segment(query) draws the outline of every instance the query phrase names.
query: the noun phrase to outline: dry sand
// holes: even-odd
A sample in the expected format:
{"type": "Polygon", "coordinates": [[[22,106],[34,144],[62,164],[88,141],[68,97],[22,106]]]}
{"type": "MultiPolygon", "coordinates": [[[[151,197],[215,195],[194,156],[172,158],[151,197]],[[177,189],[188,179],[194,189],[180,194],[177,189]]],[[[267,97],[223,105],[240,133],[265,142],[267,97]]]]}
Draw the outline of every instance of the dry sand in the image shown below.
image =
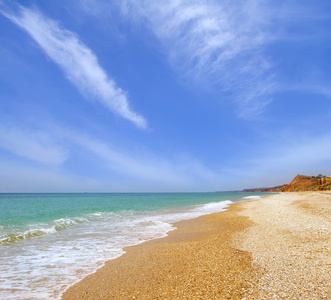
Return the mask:
{"type": "Polygon", "coordinates": [[[238,248],[252,253],[253,260],[252,265],[261,268],[262,275],[255,290],[259,291],[261,299],[331,299],[331,191],[326,192],[315,192],[289,193],[266,198],[261,201],[240,204],[243,209],[239,214],[250,218],[256,224],[235,235],[234,241],[238,248]]]}
{"type": "Polygon", "coordinates": [[[305,193],[292,193],[269,196],[259,200],[243,202],[230,206],[228,211],[174,224],[178,229],[170,233],[167,238],[150,241],[137,246],[126,248],[126,254],[117,259],[107,262],[105,266],[68,289],[62,299],[331,299],[331,192],[317,193],[307,192],[305,193]]]}

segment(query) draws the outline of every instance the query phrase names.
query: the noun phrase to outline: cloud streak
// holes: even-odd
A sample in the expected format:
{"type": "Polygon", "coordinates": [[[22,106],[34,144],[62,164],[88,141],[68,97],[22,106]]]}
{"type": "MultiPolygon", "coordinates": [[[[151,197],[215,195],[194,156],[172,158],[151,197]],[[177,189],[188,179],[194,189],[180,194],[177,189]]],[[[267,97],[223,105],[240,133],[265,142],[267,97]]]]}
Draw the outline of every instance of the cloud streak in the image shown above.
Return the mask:
{"type": "Polygon", "coordinates": [[[197,182],[202,180],[215,181],[219,180],[218,176],[195,159],[191,158],[186,159],[184,158],[174,161],[160,157],[150,153],[125,153],[121,152],[111,145],[107,143],[97,140],[85,135],[75,132],[67,133],[64,134],[68,140],[76,145],[78,149],[83,149],[89,152],[91,156],[97,159],[100,163],[100,167],[110,170],[113,172],[134,178],[135,182],[141,182],[150,184],[152,182],[157,185],[169,186],[175,189],[179,187],[187,186],[191,186],[193,182],[197,182]]]}
{"type": "Polygon", "coordinates": [[[147,123],[145,119],[130,108],[126,94],[106,73],[99,64],[97,58],[91,50],[79,40],[79,38],[72,32],[62,28],[54,21],[43,15],[38,11],[19,6],[19,12],[16,14],[6,12],[2,12],[5,16],[17,25],[29,33],[47,55],[63,70],[67,77],[84,95],[88,95],[115,113],[132,122],[139,128],[147,128],[147,123]]]}
{"type": "MultiPolygon", "coordinates": [[[[28,124],[15,125],[10,121],[0,124],[0,149],[11,154],[7,158],[7,168],[0,173],[0,177],[9,174],[13,174],[10,164],[17,169],[22,168],[21,177],[26,170],[30,170],[31,177],[27,178],[27,182],[34,182],[34,187],[40,185],[51,186],[47,179],[51,180],[53,171],[57,182],[68,188],[67,184],[58,180],[61,174],[67,178],[69,182],[73,183],[73,190],[81,191],[89,188],[84,184],[88,181],[91,189],[98,187],[105,191],[110,191],[118,185],[124,190],[168,190],[176,191],[185,188],[190,189],[202,182],[214,183],[220,181],[220,177],[193,157],[184,157],[169,159],[154,154],[148,150],[140,150],[120,149],[110,143],[73,129],[54,126],[50,127],[45,123],[43,129],[28,129],[28,124]],[[76,161],[77,157],[89,157],[87,161],[79,161],[79,168],[88,172],[77,175],[72,174],[69,169],[76,161]],[[97,174],[103,174],[103,178],[93,179],[94,174],[91,179],[91,169],[97,170],[97,174]],[[41,174],[45,174],[45,178],[40,181],[41,174]],[[16,162],[17,156],[23,158],[16,162]],[[121,183],[123,177],[127,183],[121,183]],[[84,183],[80,184],[82,179],[84,183]]],[[[4,191],[12,185],[5,188],[3,183],[4,191]]],[[[6,182],[10,182],[9,178],[6,182]]]]}
{"type": "Polygon", "coordinates": [[[63,163],[67,158],[68,153],[66,149],[60,146],[58,142],[49,134],[43,131],[32,131],[27,129],[23,129],[17,126],[2,123],[0,126],[0,148],[5,149],[14,154],[37,162],[49,165],[58,165],[63,163]]]}
{"type": "Polygon", "coordinates": [[[144,0],[142,1],[126,1],[123,11],[139,20],[154,32],[165,48],[169,56],[170,61],[173,67],[188,80],[194,83],[198,82],[210,85],[214,88],[234,93],[233,97],[240,108],[239,116],[244,118],[259,113],[271,100],[270,96],[276,84],[269,60],[263,53],[264,47],[268,40],[266,30],[268,22],[265,9],[259,1],[253,0],[246,2],[240,2],[236,4],[224,1],[198,1],[174,0],[165,2],[144,0]]]}

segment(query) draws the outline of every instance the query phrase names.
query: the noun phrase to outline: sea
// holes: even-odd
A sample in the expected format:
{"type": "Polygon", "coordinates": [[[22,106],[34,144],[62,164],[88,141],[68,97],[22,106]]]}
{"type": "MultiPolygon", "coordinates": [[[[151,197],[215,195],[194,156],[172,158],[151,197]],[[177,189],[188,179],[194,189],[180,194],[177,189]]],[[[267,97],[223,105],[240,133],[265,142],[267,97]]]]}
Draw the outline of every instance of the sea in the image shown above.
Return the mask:
{"type": "Polygon", "coordinates": [[[232,203],[261,197],[261,193],[218,192],[216,193],[111,193],[103,194],[99,193],[65,194],[0,194],[0,299],[60,299],[62,294],[67,288],[104,265],[107,260],[114,259],[125,253],[123,248],[166,236],[168,232],[175,229],[173,223],[179,221],[198,217],[202,215],[223,211],[232,203]]]}

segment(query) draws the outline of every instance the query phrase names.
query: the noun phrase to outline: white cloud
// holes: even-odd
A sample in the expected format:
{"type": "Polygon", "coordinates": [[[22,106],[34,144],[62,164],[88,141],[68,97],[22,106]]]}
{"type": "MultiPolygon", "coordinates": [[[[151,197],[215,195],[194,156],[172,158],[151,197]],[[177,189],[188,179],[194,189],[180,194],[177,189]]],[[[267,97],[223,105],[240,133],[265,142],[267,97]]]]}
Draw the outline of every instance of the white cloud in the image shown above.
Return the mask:
{"type": "Polygon", "coordinates": [[[257,113],[271,100],[270,95],[275,85],[275,81],[271,69],[271,65],[267,57],[262,53],[266,44],[270,39],[267,35],[269,13],[259,0],[233,2],[221,1],[191,1],[186,0],[158,1],[138,1],[126,1],[123,11],[135,19],[139,20],[154,32],[166,49],[172,65],[192,83],[201,82],[207,83],[221,90],[227,90],[234,93],[234,98],[240,108],[240,116],[244,118],[257,113]]]}
{"type": "Polygon", "coordinates": [[[1,163],[0,178],[0,191],[32,191],[36,192],[51,191],[82,191],[103,191],[107,192],[116,191],[189,191],[217,189],[218,183],[222,181],[220,176],[210,170],[195,158],[186,156],[171,159],[167,159],[145,151],[122,151],[108,143],[77,131],[65,130],[58,128],[48,128],[48,134],[40,130],[30,130],[9,125],[0,127],[0,147],[9,151],[13,154],[41,163],[37,165],[26,164],[23,160],[14,162],[9,158],[1,163]],[[74,163],[75,157],[80,157],[79,173],[70,169],[70,165],[74,163]],[[93,170],[98,172],[91,175],[90,165],[93,164],[93,170]],[[87,163],[82,159],[86,154],[89,159],[87,163]],[[100,178],[98,174],[103,174],[100,178]]]}
{"type": "Polygon", "coordinates": [[[0,147],[9,151],[19,156],[23,157],[46,164],[55,165],[62,164],[66,160],[67,156],[67,150],[61,146],[47,133],[40,131],[33,131],[26,129],[21,128],[16,126],[1,124],[0,127],[0,147]]]}
{"type": "Polygon", "coordinates": [[[75,84],[80,91],[84,94],[88,94],[109,109],[126,119],[131,121],[137,126],[141,128],[146,128],[147,124],[145,119],[130,108],[126,94],[112,79],[108,77],[106,73],[99,64],[97,58],[91,50],[79,40],[79,38],[72,32],[62,28],[54,21],[43,15],[38,11],[26,8],[20,6],[18,15],[3,12],[3,14],[20,27],[28,32],[51,59],[61,67],[70,81],[75,84]]]}
{"type": "Polygon", "coordinates": [[[100,167],[109,169],[119,174],[123,174],[135,179],[137,181],[160,184],[166,186],[178,187],[189,186],[196,180],[211,180],[216,178],[215,174],[196,160],[191,158],[190,159],[184,158],[174,161],[156,156],[150,153],[123,153],[115,149],[110,145],[106,143],[78,133],[68,133],[67,138],[80,149],[84,149],[90,152],[92,156],[100,161],[100,167]]]}

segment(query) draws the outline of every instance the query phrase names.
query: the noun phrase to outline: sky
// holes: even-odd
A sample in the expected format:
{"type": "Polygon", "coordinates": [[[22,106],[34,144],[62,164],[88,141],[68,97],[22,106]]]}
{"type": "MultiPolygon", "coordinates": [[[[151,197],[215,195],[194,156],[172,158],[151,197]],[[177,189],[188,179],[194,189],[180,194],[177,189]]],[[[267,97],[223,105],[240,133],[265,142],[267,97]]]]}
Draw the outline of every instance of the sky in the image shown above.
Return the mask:
{"type": "Polygon", "coordinates": [[[14,1],[0,0],[0,192],[204,192],[238,190],[245,188],[273,186],[288,183],[298,174],[313,175],[322,174],[331,175],[331,4],[328,0],[282,0],[278,1],[256,0],[235,1],[225,0],[176,0],[160,1],[138,0],[107,1],[103,0],[37,0],[14,1]]]}

